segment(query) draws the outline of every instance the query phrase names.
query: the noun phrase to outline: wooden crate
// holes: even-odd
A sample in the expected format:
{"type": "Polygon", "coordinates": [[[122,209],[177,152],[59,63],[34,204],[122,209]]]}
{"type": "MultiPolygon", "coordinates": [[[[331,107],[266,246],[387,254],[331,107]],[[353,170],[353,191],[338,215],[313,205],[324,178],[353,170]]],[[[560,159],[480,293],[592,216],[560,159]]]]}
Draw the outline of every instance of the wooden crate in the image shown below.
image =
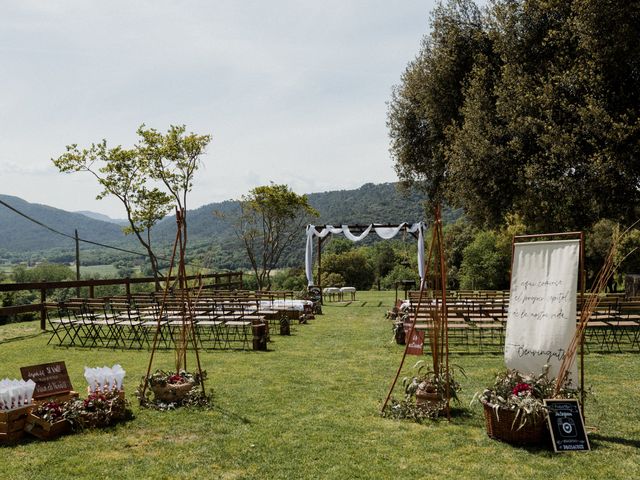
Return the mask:
{"type": "Polygon", "coordinates": [[[24,430],[30,434],[42,440],[48,440],[56,438],[66,433],[70,430],[70,425],[68,421],[63,419],[52,423],[45,420],[30,413],[26,420],[24,430]]]}
{"type": "Polygon", "coordinates": [[[11,444],[16,442],[23,437],[25,424],[27,417],[32,410],[32,406],[28,406],[0,412],[0,444],[11,444]]]}
{"type": "Polygon", "coordinates": [[[78,392],[74,391],[70,391],[70,392],[49,397],[35,400],[33,401],[34,405],[38,406],[50,402],[55,402],[61,404],[73,399],[78,398],[79,396],[78,392]]]}

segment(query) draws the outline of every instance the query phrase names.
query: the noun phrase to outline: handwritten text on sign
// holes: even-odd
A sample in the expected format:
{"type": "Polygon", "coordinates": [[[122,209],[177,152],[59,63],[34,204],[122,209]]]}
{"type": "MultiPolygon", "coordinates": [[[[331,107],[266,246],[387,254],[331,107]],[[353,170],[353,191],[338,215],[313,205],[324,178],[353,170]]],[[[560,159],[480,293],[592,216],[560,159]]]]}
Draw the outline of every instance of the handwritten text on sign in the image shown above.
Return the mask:
{"type": "MultiPolygon", "coordinates": [[[[505,343],[505,362],[508,368],[513,368],[528,373],[541,373],[546,365],[550,366],[549,375],[555,378],[560,364],[565,357],[566,349],[574,335],[576,322],[576,299],[580,240],[565,240],[559,241],[515,243],[510,298],[505,343]]],[[[576,380],[575,367],[572,371],[572,379],[576,380]]]]}
{"type": "Polygon", "coordinates": [[[24,367],[20,368],[22,376],[24,380],[31,379],[37,384],[32,398],[36,399],[40,399],[60,394],[68,393],[73,389],[67,371],[66,366],[64,362],[55,362],[51,363],[24,367]]]}
{"type": "Polygon", "coordinates": [[[407,354],[412,355],[423,355],[424,344],[425,332],[424,330],[415,330],[414,328],[413,334],[410,336],[407,348],[407,354]]]}
{"type": "Polygon", "coordinates": [[[590,447],[578,401],[574,399],[545,399],[544,402],[548,409],[548,423],[555,452],[576,451],[585,451],[590,450],[590,447]]]}

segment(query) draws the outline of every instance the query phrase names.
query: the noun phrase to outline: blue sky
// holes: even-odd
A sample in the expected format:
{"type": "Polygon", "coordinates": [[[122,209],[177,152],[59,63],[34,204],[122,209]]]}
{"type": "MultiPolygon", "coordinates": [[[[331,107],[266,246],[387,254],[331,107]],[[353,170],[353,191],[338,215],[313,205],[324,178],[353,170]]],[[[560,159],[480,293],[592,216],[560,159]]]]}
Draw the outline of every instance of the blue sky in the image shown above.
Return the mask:
{"type": "Polygon", "coordinates": [[[87,145],[105,138],[112,145],[131,145],[136,141],[135,131],[141,123],[164,131],[171,124],[186,124],[189,130],[214,136],[190,196],[190,207],[239,197],[250,189],[269,182],[286,183],[299,193],[354,188],[368,182],[395,181],[386,126],[386,103],[406,64],[417,54],[422,36],[428,32],[433,1],[288,1],[282,0],[254,1],[1,1],[0,54],[0,175],[3,193],[69,210],[91,210],[122,218],[122,207],[114,200],[95,201],[98,185],[88,174],[65,175],[57,172],[49,160],[63,153],[67,144],[87,145]]]}

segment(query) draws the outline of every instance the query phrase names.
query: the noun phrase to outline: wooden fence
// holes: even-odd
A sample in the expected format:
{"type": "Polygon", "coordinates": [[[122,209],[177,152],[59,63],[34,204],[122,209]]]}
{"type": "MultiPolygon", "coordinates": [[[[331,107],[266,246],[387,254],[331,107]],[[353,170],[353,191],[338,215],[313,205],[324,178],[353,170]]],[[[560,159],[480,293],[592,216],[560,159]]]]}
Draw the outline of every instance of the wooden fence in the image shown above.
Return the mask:
{"type": "MultiPolygon", "coordinates": [[[[124,285],[126,294],[130,296],[132,284],[155,283],[155,279],[151,277],[143,277],[141,278],[99,279],[94,279],[75,281],[45,282],[16,283],[0,284],[0,292],[35,290],[40,290],[40,302],[34,304],[0,307],[0,316],[7,316],[25,313],[40,312],[40,329],[46,329],[46,313],[45,304],[47,300],[47,292],[56,289],[62,289],[88,287],[89,291],[89,298],[94,298],[95,286],[124,285]]],[[[242,272],[227,272],[211,274],[187,276],[186,280],[193,280],[202,279],[204,289],[229,289],[242,288],[242,272]]],[[[178,277],[171,277],[169,281],[174,281],[178,277]]]]}

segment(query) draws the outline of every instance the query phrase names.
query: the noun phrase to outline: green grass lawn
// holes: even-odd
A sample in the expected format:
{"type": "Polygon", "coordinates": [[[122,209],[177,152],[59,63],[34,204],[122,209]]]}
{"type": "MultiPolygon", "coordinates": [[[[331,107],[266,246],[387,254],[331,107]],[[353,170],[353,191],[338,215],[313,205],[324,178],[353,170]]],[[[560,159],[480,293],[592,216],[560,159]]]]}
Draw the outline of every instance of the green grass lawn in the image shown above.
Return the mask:
{"type": "MultiPolygon", "coordinates": [[[[77,390],[84,391],[83,367],[122,364],[127,372],[126,388],[137,418],[114,428],[66,436],[52,442],[30,441],[11,447],[0,447],[0,462],[3,479],[120,478],[329,479],[462,478],[489,479],[513,478],[640,479],[640,386],[636,378],[640,369],[640,357],[636,354],[587,355],[586,360],[586,382],[596,392],[586,408],[587,424],[596,429],[590,436],[592,452],[556,454],[544,449],[516,448],[488,439],[480,407],[467,408],[474,393],[492,381],[494,373],[503,368],[502,355],[456,355],[450,360],[466,369],[461,398],[465,413],[452,419],[421,424],[380,418],[378,411],[402,356],[401,347],[393,344],[391,326],[383,315],[393,302],[393,293],[359,292],[358,301],[346,306],[335,303],[324,306],[325,314],[305,325],[296,326],[291,337],[272,336],[269,352],[202,352],[203,367],[209,372],[208,388],[214,389],[215,407],[212,411],[181,410],[166,413],[139,409],[132,394],[148,363],[149,352],[74,349],[46,346],[48,334],[38,334],[36,323],[0,327],[0,378],[19,376],[19,366],[64,360],[77,390]]],[[[158,353],[156,367],[172,368],[173,353],[158,353]]],[[[404,374],[409,374],[416,357],[408,359],[404,374]]]]}
{"type": "Polygon", "coordinates": [[[110,264],[106,265],[92,265],[86,266],[82,265],[80,266],[81,278],[91,278],[95,276],[99,276],[101,278],[118,278],[118,269],[113,265],[110,264]]]}

